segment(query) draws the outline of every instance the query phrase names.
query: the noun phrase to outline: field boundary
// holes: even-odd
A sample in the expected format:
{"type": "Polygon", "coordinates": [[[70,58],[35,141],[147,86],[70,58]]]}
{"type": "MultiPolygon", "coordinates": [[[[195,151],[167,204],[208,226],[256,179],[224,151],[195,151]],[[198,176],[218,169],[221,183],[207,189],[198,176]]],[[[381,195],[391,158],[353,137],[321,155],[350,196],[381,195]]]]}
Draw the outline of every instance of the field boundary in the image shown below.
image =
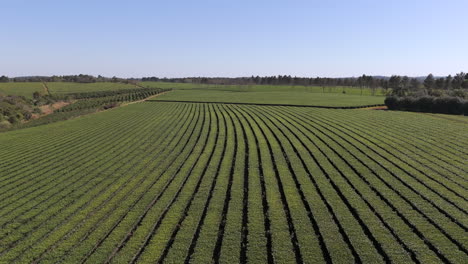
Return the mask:
{"type": "Polygon", "coordinates": [[[327,106],[309,105],[305,105],[283,104],[273,104],[255,103],[251,103],[229,102],[207,101],[192,101],[170,100],[145,100],[148,102],[166,102],[187,103],[203,103],[222,104],[243,105],[269,106],[277,106],[298,107],[323,108],[328,109],[355,109],[368,108],[373,107],[384,106],[384,104],[365,105],[359,106],[327,106]]]}

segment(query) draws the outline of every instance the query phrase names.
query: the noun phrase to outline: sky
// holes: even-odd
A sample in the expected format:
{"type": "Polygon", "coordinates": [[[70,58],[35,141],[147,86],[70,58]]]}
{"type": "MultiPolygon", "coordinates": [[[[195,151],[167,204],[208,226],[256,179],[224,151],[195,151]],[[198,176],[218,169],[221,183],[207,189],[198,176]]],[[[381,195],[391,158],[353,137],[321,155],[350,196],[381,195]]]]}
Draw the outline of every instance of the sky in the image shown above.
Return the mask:
{"type": "Polygon", "coordinates": [[[15,76],[85,74],[125,77],[180,77],[199,76],[222,77],[286,75],[306,77],[347,77],[365,74],[423,76],[429,73],[439,76],[468,71],[468,0],[332,0],[324,1],[306,0],[302,1],[290,0],[207,0],[191,1],[171,0],[161,1],[125,0],[92,0],[69,1],[63,0],[0,0],[0,75],[15,76]]]}

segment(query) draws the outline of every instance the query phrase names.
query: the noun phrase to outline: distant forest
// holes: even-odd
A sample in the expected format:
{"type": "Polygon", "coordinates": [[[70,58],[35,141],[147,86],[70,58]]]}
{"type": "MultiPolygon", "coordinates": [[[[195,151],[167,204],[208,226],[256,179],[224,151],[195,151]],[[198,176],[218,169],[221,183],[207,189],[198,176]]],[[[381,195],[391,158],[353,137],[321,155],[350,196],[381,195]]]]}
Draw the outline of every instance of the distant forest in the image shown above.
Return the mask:
{"type": "Polygon", "coordinates": [[[217,78],[203,77],[181,78],[172,78],[144,77],[140,81],[158,81],[182,83],[208,84],[229,85],[280,85],[303,86],[340,86],[363,87],[373,89],[381,88],[385,90],[392,89],[395,94],[401,95],[411,93],[422,89],[431,90],[449,90],[468,89],[468,74],[461,72],[454,76],[440,77],[435,77],[431,74],[425,77],[410,78],[412,77],[394,75],[390,77],[380,76],[375,76],[363,75],[359,77],[339,78],[317,77],[313,78],[299,77],[293,77],[288,75],[268,76],[262,77],[258,76],[231,78],[217,78]]]}
{"type": "Polygon", "coordinates": [[[79,75],[47,76],[36,76],[16,77],[10,78],[6,76],[0,76],[0,82],[48,82],[69,82],[84,83],[107,82],[135,82],[139,79],[128,78],[128,79],[124,78],[112,77],[104,77],[100,75],[96,77],[91,75],[79,74],[79,75]]]}
{"type": "Polygon", "coordinates": [[[142,77],[144,78],[126,78],[95,76],[83,74],[76,75],[19,77],[9,78],[6,76],[0,76],[0,82],[72,82],[83,83],[106,82],[113,82],[134,83],[142,81],[185,83],[200,84],[231,85],[280,85],[303,86],[344,86],[366,88],[373,90],[382,89],[388,94],[399,96],[405,96],[410,95],[414,96],[429,95],[437,96],[446,95],[464,97],[468,88],[468,74],[461,72],[453,76],[451,75],[444,77],[436,77],[430,74],[426,77],[413,77],[394,75],[389,77],[364,75],[357,77],[339,78],[317,77],[313,78],[301,77],[293,77],[289,75],[267,76],[262,77],[258,76],[230,78],[218,77],[198,77],[176,78],[142,77]]]}
{"type": "Polygon", "coordinates": [[[334,86],[349,87],[359,87],[362,95],[363,89],[370,89],[372,95],[383,94],[387,96],[385,103],[388,109],[410,111],[468,115],[468,74],[461,72],[453,76],[437,77],[430,74],[426,77],[412,77],[395,75],[388,77],[363,75],[359,77],[343,78],[337,78],[317,77],[313,78],[293,77],[288,75],[268,76],[263,77],[257,76],[232,78],[208,77],[174,78],[145,77],[140,79],[136,78],[124,78],[96,76],[81,74],[77,75],[49,76],[14,77],[0,76],[0,82],[68,82],[85,83],[108,82],[131,83],[135,84],[148,81],[157,82],[190,83],[196,85],[237,85],[241,86],[260,85],[305,86],[315,86],[330,87],[334,86]]]}

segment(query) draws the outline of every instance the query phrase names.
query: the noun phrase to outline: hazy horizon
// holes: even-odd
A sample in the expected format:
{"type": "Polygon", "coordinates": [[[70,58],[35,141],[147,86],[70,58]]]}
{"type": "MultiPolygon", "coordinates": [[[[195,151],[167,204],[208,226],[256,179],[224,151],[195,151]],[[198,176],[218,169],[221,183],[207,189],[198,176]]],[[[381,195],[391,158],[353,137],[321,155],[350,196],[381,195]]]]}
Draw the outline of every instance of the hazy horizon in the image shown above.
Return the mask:
{"type": "Polygon", "coordinates": [[[468,23],[465,18],[468,2],[459,0],[441,1],[326,1],[293,1],[286,3],[279,1],[203,1],[199,2],[181,1],[162,2],[158,1],[92,1],[66,2],[49,0],[45,1],[10,1],[2,4],[3,11],[0,22],[4,27],[2,37],[0,75],[15,76],[41,76],[82,74],[139,78],[148,76],[167,77],[205,76],[210,77],[235,77],[285,75],[304,77],[355,77],[363,74],[389,76],[394,74],[412,76],[425,76],[429,73],[442,76],[468,70],[468,35],[464,33],[468,27],[468,23]]]}
{"type": "MultiPolygon", "coordinates": [[[[138,79],[152,77],[156,77],[160,79],[165,79],[163,78],[172,79],[178,79],[201,78],[249,78],[253,76],[265,77],[272,76],[284,76],[283,74],[273,75],[262,75],[230,76],[180,76],[172,77],[151,75],[145,76],[137,76],[139,77],[131,76],[124,77],[118,76],[106,76],[98,74],[80,73],[70,73],[72,74],[67,74],[37,75],[12,76],[6,76],[12,78],[18,78],[41,77],[64,76],[74,76],[82,74],[86,75],[90,75],[96,77],[101,76],[105,78],[110,78],[114,77],[121,78],[138,79]]],[[[304,76],[290,75],[291,77],[306,78],[314,78],[318,77],[323,78],[334,78],[338,79],[343,78],[359,78],[362,74],[358,76],[339,76],[335,77],[325,76],[304,76]]],[[[434,78],[443,78],[449,75],[454,76],[461,71],[453,73],[450,73],[446,75],[433,75],[434,78]]],[[[406,76],[412,78],[424,78],[428,75],[433,73],[428,73],[428,74],[417,76],[399,75],[402,76],[406,76]]],[[[369,76],[376,77],[388,78],[396,74],[388,75],[382,75],[376,74],[378,75],[371,75],[369,76]]]]}

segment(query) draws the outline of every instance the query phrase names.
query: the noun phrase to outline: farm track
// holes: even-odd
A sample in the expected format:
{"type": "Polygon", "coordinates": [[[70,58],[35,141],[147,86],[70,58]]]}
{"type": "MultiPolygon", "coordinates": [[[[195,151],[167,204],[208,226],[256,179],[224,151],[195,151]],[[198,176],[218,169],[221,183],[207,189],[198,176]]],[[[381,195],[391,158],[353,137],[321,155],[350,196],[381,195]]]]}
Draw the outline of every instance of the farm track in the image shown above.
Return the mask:
{"type": "Polygon", "coordinates": [[[41,133],[47,126],[7,133],[0,143],[6,146],[0,153],[0,263],[295,263],[463,263],[468,257],[468,212],[467,153],[463,146],[464,124],[446,121],[452,132],[447,135],[431,116],[417,118],[408,112],[408,121],[389,112],[321,109],[300,107],[184,102],[166,102],[158,104],[144,102],[78,120],[53,124],[54,130],[48,135],[41,133]],[[13,139],[26,136],[24,143],[13,139]]]}

